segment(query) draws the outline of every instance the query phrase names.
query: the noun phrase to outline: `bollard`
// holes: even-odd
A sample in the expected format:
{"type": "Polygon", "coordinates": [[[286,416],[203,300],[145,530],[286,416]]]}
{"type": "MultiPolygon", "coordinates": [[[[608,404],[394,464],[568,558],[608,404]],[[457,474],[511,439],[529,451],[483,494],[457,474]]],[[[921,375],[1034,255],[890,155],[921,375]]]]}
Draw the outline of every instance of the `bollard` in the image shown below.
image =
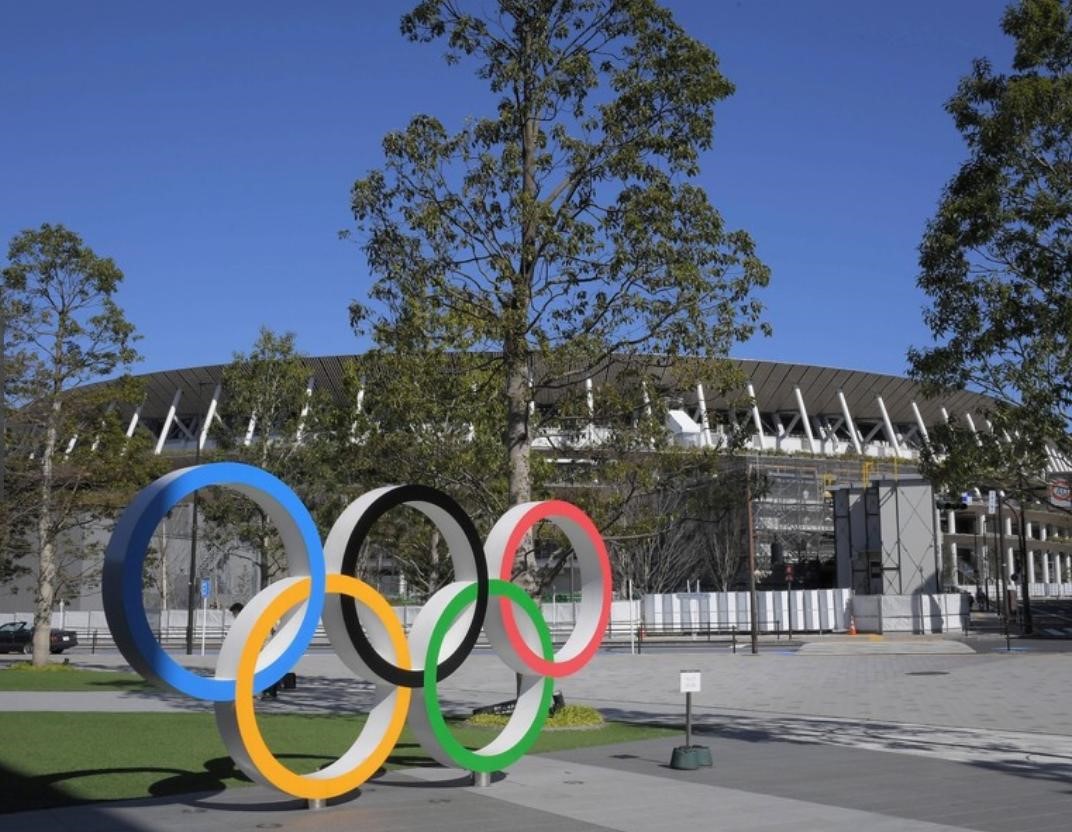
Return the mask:
{"type": "Polygon", "coordinates": [[[310,810],[318,810],[326,808],[328,804],[327,800],[323,798],[311,798],[307,800],[307,808],[310,810]]]}
{"type": "Polygon", "coordinates": [[[95,653],[96,651],[98,635],[98,630],[94,630],[92,634],[91,645],[91,653],[95,653]]]}
{"type": "Polygon", "coordinates": [[[735,625],[732,629],[732,653],[736,655],[737,649],[737,628],[735,625]]]}
{"type": "Polygon", "coordinates": [[[491,784],[491,774],[488,772],[477,772],[475,770],[472,774],[472,786],[476,788],[488,788],[491,784]]]}

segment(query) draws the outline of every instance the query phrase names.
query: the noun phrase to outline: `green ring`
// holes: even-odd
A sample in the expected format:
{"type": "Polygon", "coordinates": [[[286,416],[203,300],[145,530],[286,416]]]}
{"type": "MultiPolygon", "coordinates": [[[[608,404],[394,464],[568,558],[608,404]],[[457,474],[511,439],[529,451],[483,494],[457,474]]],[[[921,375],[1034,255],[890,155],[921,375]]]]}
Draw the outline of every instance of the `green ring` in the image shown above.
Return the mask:
{"type": "MultiPolygon", "coordinates": [[[[442,643],[450,627],[466,608],[477,600],[477,587],[475,583],[467,586],[447,605],[434,627],[430,636],[425,660],[423,697],[430,728],[445,754],[460,767],[471,771],[489,773],[507,768],[523,756],[536,740],[547,718],[553,692],[554,678],[545,677],[537,718],[522,737],[512,748],[494,755],[484,755],[466,748],[454,738],[445,722],[438,700],[436,669],[442,643]]],[[[531,619],[539,635],[543,657],[549,661],[553,656],[553,644],[548,626],[539,608],[526,592],[515,584],[493,578],[489,583],[489,597],[505,597],[521,608],[531,619]]]]}

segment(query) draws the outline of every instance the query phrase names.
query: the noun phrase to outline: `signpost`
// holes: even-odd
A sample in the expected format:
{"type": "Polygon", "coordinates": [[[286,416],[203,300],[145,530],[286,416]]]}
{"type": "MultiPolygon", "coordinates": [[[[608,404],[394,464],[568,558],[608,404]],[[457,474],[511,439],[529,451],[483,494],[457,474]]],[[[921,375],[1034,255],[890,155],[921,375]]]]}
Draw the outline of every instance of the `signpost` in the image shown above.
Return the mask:
{"type": "Polygon", "coordinates": [[[701,670],[690,669],[680,671],[679,691],[685,694],[686,720],[685,719],[686,740],[685,745],[674,748],[670,765],[671,768],[681,770],[693,770],[701,766],[713,766],[710,750],[706,746],[692,745],[692,694],[701,692],[701,670]]]}

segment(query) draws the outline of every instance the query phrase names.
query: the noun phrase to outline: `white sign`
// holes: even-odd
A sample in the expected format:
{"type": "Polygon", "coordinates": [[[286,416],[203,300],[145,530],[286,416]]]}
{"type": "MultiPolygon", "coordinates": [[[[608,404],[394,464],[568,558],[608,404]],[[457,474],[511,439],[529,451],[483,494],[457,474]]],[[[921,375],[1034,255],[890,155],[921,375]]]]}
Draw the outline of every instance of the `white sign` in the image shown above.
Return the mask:
{"type": "Polygon", "coordinates": [[[1066,508],[1072,507],[1072,489],[1068,480],[1064,479],[1056,479],[1050,482],[1050,502],[1056,506],[1066,508]]]}
{"type": "Polygon", "coordinates": [[[700,692],[701,688],[701,672],[697,670],[684,670],[680,672],[680,693],[691,693],[700,692]]]}
{"type": "Polygon", "coordinates": [[[997,513],[997,494],[996,490],[992,489],[988,491],[987,513],[992,515],[997,513]]]}

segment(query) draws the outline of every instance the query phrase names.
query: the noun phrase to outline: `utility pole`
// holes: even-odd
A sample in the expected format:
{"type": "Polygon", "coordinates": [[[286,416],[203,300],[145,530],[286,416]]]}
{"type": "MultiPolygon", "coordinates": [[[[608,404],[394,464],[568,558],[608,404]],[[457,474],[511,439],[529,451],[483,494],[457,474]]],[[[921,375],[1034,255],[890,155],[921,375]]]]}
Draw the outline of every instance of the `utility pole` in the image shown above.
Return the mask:
{"type": "Polygon", "coordinates": [[[1033,633],[1033,624],[1029,593],[1029,571],[1027,567],[1027,562],[1028,555],[1026,541],[1026,507],[1023,493],[1020,498],[1018,531],[1020,554],[1021,589],[1022,595],[1021,605],[1022,613],[1022,633],[1028,635],[1033,633]]]}
{"type": "Polygon", "coordinates": [[[750,606],[751,651],[753,655],[758,653],[758,614],[757,603],[755,545],[750,477],[752,472],[750,466],[746,466],[746,478],[745,487],[747,514],[748,559],[750,606]]]}
{"type": "Polygon", "coordinates": [[[1004,503],[1004,493],[999,491],[997,497],[997,514],[999,557],[998,561],[1001,580],[1000,599],[1000,609],[1003,614],[1004,628],[1007,650],[1009,647],[1009,625],[1010,613],[1007,582],[1008,570],[1006,558],[1003,511],[1004,503]]]}
{"type": "MultiPolygon", "coordinates": [[[[199,492],[195,489],[192,496],[191,539],[188,584],[187,622],[185,638],[186,655],[192,655],[193,651],[194,617],[194,609],[196,601],[197,588],[196,584],[198,519],[199,492]]],[[[201,441],[201,430],[195,435],[195,465],[199,465],[200,461],[201,441]]],[[[198,382],[198,400],[197,405],[199,414],[201,407],[201,382],[198,382]]]]}

